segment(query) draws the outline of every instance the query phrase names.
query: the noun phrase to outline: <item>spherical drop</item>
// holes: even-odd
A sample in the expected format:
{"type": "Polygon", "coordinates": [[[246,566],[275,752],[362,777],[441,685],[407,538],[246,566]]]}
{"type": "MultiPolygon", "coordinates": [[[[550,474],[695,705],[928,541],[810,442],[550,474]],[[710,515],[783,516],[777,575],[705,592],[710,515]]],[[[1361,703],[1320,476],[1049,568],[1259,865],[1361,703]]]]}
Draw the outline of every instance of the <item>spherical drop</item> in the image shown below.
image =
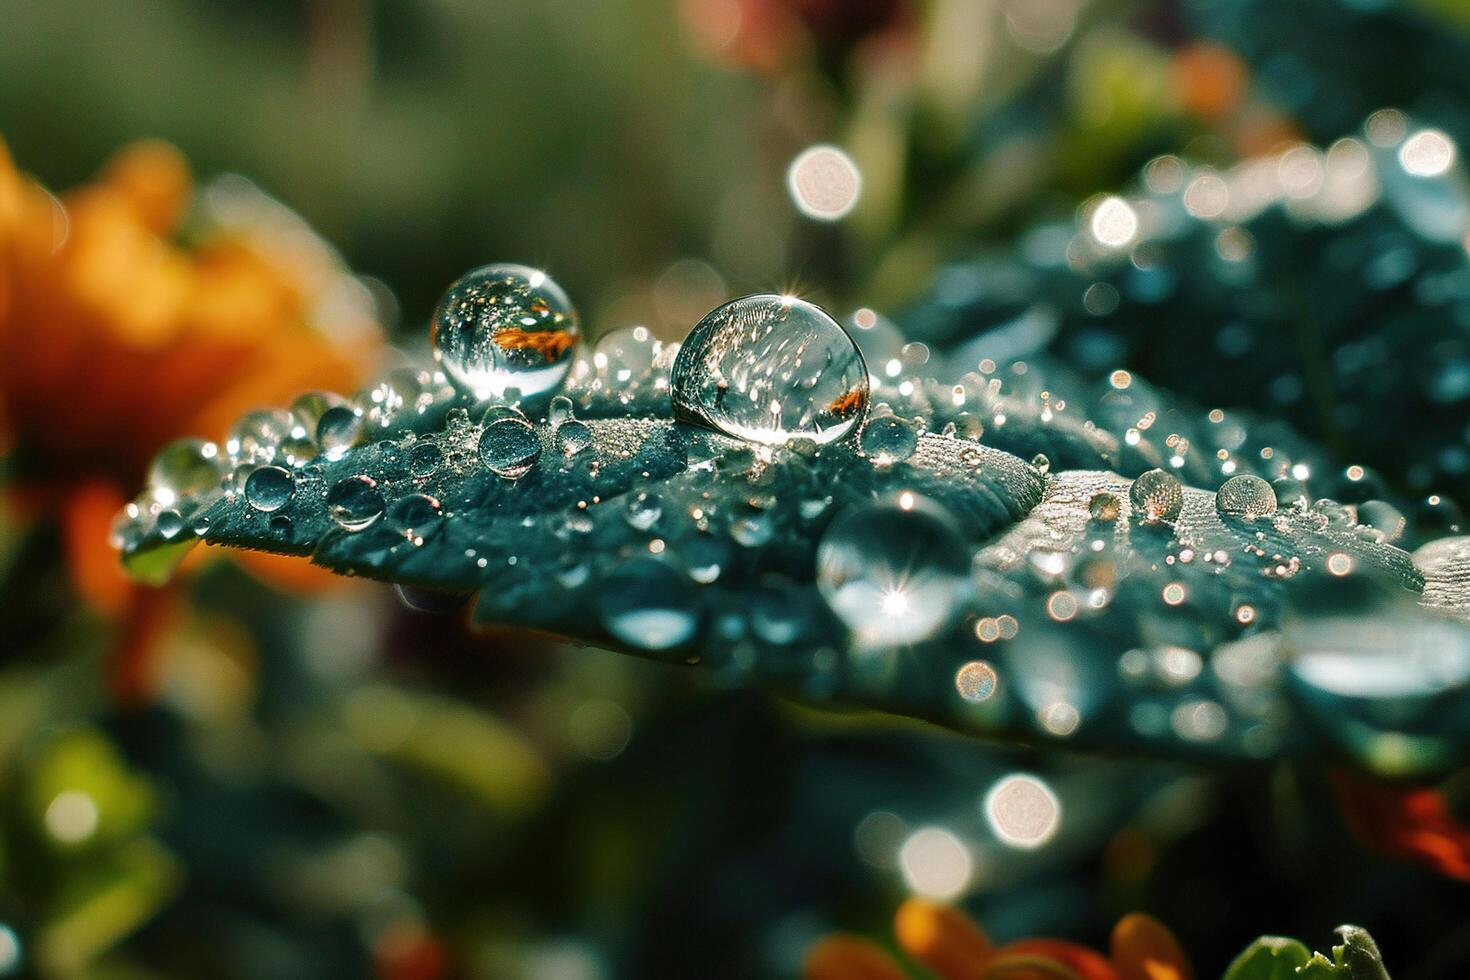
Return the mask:
{"type": "Polygon", "coordinates": [[[484,465],[497,475],[508,480],[516,480],[523,476],[536,464],[541,452],[541,443],[533,427],[520,419],[511,417],[502,417],[486,426],[479,441],[479,456],[484,465]]]}
{"type": "Polygon", "coordinates": [[[1129,492],[1129,496],[1135,518],[1144,523],[1172,522],[1179,517],[1183,504],[1183,488],[1177,477],[1163,469],[1153,469],[1142,474],[1132,482],[1129,492]]]}
{"type": "Polygon", "coordinates": [[[335,522],[347,531],[354,532],[367,528],[383,514],[386,502],[375,480],[365,475],[357,475],[340,480],[329,491],[326,500],[329,513],[335,522]]]}
{"type": "Polygon", "coordinates": [[[961,534],[945,510],[926,500],[907,493],[898,499],[860,506],[837,517],[822,539],[817,552],[817,586],[831,609],[849,628],[857,645],[871,649],[918,643],[939,634],[958,614],[968,580],[970,555],[961,534]]]}
{"type": "Polygon", "coordinates": [[[294,479],[290,471],[278,466],[262,466],[252,471],[245,483],[244,493],[247,503],[257,511],[268,513],[278,510],[287,504],[294,493],[294,479]]]}
{"type": "Polygon", "coordinates": [[[316,428],[316,441],[322,455],[329,461],[339,460],[361,439],[365,424],[362,414],[352,406],[344,404],[327,408],[318,420],[316,428]]]}
{"type": "Polygon", "coordinates": [[[560,384],[571,366],[580,331],[577,313],[563,290],[545,273],[522,265],[496,264],[474,270],[452,284],[441,298],[432,319],[431,342],[434,356],[456,388],[480,401],[526,399],[545,394],[560,384]]]}
{"type": "Polygon", "coordinates": [[[1217,510],[1221,517],[1249,521],[1271,516],[1277,510],[1277,500],[1275,492],[1271,485],[1261,477],[1247,474],[1230,477],[1217,491],[1215,501],[1217,510]]]}
{"type": "Polygon", "coordinates": [[[671,382],[676,417],[744,440],[780,446],[797,437],[823,445],[850,434],[865,415],[869,391],[868,371],[856,344],[830,316],[814,305],[789,296],[764,294],[739,298],[716,309],[699,322],[680,349],[673,368],[671,382]]]}
{"type": "Polygon", "coordinates": [[[224,473],[224,462],[218,448],[214,443],[196,439],[181,439],[167,445],[155,456],[150,467],[148,481],[151,490],[170,493],[175,501],[218,489],[224,473]]]}
{"type": "Polygon", "coordinates": [[[913,455],[918,445],[918,432],[916,427],[906,420],[892,415],[869,418],[859,433],[858,444],[860,451],[877,466],[886,466],[905,461],[913,455]]]}
{"type": "Polygon", "coordinates": [[[632,646],[648,650],[665,650],[685,644],[694,636],[698,621],[698,597],[695,585],[667,563],[651,558],[636,558],[624,563],[610,573],[597,597],[597,608],[604,627],[616,638],[632,646]]]}

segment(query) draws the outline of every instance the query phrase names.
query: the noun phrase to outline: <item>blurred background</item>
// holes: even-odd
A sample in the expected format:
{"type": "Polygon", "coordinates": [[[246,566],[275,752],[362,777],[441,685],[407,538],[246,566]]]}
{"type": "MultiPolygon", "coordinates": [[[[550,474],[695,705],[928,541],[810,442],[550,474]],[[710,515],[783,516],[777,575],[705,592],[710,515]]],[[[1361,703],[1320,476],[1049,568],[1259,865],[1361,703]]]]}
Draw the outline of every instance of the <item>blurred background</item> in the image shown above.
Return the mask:
{"type": "MultiPolygon", "coordinates": [[[[636,324],[675,339],[719,301],[753,291],[797,291],[843,316],[862,306],[921,325],[956,262],[1015,249],[1026,228],[1072,216],[1090,195],[1126,186],[1160,153],[1222,168],[1303,141],[1325,146],[1391,106],[1463,144],[1470,136],[1470,3],[1435,0],[395,0],[0,2],[0,439],[0,975],[131,977],[794,977],[812,940],[839,928],[887,939],[893,908],[911,893],[960,902],[999,939],[1051,934],[1097,945],[1120,914],[1140,908],[1164,918],[1207,978],[1259,933],[1295,934],[1320,947],[1343,920],[1372,928],[1398,978],[1470,976],[1470,894],[1463,883],[1355,840],[1321,772],[1285,765],[1216,773],[1155,762],[1002,748],[875,715],[830,715],[675,669],[525,634],[471,632],[454,609],[262,555],[193,555],[174,586],[148,590],[123,579],[106,537],[161,445],[183,435],[220,439],[234,416],[317,387],[348,392],[425,348],[428,313],[447,282],[485,261],[519,261],[549,270],[578,304],[589,338],[636,324]],[[1024,771],[1046,780],[1065,818],[1044,848],[1010,848],[985,825],[980,800],[996,782],[1024,771]],[[793,159],[815,144],[837,144],[861,176],[861,196],[838,223],[787,181],[793,159]]],[[[1466,796],[1464,775],[1444,784],[1452,804],[1466,796]]]]}

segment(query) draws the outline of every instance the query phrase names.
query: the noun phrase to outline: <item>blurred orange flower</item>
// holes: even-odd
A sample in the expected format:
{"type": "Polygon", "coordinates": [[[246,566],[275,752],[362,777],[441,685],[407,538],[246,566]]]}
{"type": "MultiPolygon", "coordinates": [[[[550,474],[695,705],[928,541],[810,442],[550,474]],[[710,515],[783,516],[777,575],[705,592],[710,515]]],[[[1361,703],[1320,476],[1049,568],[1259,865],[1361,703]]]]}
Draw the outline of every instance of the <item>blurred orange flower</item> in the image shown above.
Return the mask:
{"type": "MultiPolygon", "coordinates": [[[[895,937],[900,948],[918,964],[944,980],[1192,980],[1193,973],[1186,956],[1168,929],[1151,917],[1137,912],[1124,917],[1114,928],[1108,955],[1059,939],[1027,939],[996,948],[981,928],[962,912],[952,907],[913,897],[901,905],[895,917],[895,937]]],[[[910,974],[877,943],[859,936],[839,934],[820,939],[808,952],[804,966],[805,980],[901,980],[910,974]]]]}
{"type": "Polygon", "coordinates": [[[58,197],[19,173],[0,141],[0,448],[11,457],[9,501],[23,521],[54,521],[61,529],[72,585],[92,610],[128,623],[122,634],[139,641],[147,623],[166,619],[157,596],[146,598],[123,575],[107,538],[111,520],[142,480],[152,454],[171,439],[188,434],[220,439],[236,416],[261,405],[284,404],[307,388],[351,391],[381,347],[381,334],[366,290],[346,273],[338,257],[295,215],[237,177],[197,191],[181,153],[161,142],[139,142],[120,151],[92,182],[58,197]]]}

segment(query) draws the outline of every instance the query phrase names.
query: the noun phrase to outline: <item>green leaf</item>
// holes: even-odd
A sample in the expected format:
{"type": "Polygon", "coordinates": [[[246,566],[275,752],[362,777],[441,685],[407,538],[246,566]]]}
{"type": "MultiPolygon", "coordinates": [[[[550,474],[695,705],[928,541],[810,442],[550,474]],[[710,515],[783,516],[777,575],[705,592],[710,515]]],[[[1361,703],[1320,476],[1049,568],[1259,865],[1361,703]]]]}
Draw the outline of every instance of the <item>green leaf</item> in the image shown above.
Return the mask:
{"type": "Polygon", "coordinates": [[[1311,955],[1303,944],[1289,937],[1260,937],[1235,958],[1224,974],[1222,980],[1296,980],[1299,969],[1309,962],[1311,955]]]}

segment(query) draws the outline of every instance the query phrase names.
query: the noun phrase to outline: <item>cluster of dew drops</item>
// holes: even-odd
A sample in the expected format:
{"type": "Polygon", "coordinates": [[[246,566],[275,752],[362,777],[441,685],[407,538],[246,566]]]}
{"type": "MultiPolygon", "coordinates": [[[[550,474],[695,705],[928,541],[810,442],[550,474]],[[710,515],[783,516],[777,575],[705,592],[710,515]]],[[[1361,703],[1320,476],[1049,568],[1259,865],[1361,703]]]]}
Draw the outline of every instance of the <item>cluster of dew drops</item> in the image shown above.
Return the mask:
{"type": "MultiPolygon", "coordinates": [[[[914,457],[924,437],[979,441],[988,423],[1000,427],[1006,419],[985,397],[999,388],[962,383],[949,390],[924,373],[930,353],[871,310],[858,311],[844,326],[807,300],[765,293],[732,300],[703,317],[682,344],[662,344],[641,326],[607,334],[582,358],[579,316],[559,286],[542,272],[513,264],[476,269],[450,286],[434,311],[430,341],[436,369],[399,368],[352,397],[310,392],[283,409],[253,411],[239,419],[222,445],[191,439],[171,443],[154,459],[147,488],[117,519],[113,541],[124,553],[207,535],[209,505],[223,495],[240,499],[286,539],[293,533],[285,507],[309,485],[338,527],[352,535],[384,519],[409,529],[408,540],[445,515],[435,497],[414,491],[389,502],[377,481],[365,472],[323,482],[323,468],[362,444],[399,440],[412,474],[425,477],[444,464],[450,441],[419,439],[410,434],[431,424],[461,432],[465,460],[512,484],[535,470],[545,449],[536,422],[551,429],[553,450],[573,459],[593,447],[597,417],[671,416],[729,438],[760,456],[781,452],[820,453],[826,445],[844,442],[863,465],[890,470],[914,457]],[[914,406],[923,400],[946,406],[926,419],[914,406]]],[[[966,605],[975,553],[940,502],[906,490],[849,506],[828,523],[816,548],[816,588],[856,649],[890,649],[923,643],[954,627],[966,605]]],[[[696,607],[665,557],[636,559],[602,583],[597,609],[604,627],[621,642],[650,651],[685,647],[698,632],[696,607]]],[[[1127,483],[1128,512],[1138,524],[1170,524],[1179,519],[1186,491],[1176,474],[1160,467],[1127,483]]],[[[1216,511],[1231,523],[1267,521],[1278,511],[1277,488],[1255,474],[1230,475],[1215,494],[1216,511]]],[[[996,689],[993,669],[979,661],[961,666],[954,687],[965,701],[983,701],[996,689]]],[[[633,492],[626,507],[628,524],[645,530],[661,519],[656,494],[633,492]]],[[[1086,503],[1093,522],[1112,523],[1125,511],[1118,493],[1101,490],[1086,503]]],[[[718,560],[686,560],[693,585],[707,585],[719,576],[718,560]]],[[[1014,617],[980,619],[976,636],[1015,634],[1014,617]]],[[[760,535],[736,522],[728,530],[737,546],[760,535]]],[[[1050,462],[1040,455],[1027,463],[1045,479],[1050,462]]],[[[1042,418],[1066,408],[1060,401],[1044,406],[1042,418]]],[[[769,630],[783,631],[779,616],[768,616],[769,630]]]]}

